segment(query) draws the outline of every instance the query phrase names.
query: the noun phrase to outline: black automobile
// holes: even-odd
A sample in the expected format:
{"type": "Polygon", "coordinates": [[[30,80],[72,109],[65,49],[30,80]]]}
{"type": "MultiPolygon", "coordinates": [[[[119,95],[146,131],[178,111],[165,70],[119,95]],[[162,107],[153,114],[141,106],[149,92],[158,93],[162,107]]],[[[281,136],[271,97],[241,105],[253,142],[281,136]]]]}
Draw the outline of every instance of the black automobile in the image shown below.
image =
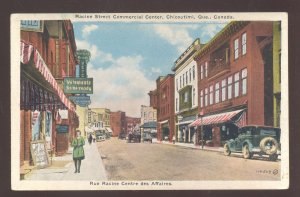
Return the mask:
{"type": "Polygon", "coordinates": [[[228,141],[224,144],[224,155],[229,156],[233,152],[242,152],[244,158],[249,159],[255,154],[257,154],[260,156],[264,155],[268,155],[270,160],[276,161],[280,152],[280,128],[277,128],[265,126],[249,125],[250,126],[245,126],[239,129],[238,133],[240,133],[236,139],[232,139],[228,141]]]}

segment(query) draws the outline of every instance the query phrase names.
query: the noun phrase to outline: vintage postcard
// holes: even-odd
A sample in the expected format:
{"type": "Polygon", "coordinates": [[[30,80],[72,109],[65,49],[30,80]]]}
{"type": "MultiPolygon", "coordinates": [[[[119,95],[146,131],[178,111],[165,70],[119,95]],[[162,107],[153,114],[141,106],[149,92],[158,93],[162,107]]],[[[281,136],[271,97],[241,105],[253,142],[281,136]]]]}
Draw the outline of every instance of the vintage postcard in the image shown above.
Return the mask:
{"type": "Polygon", "coordinates": [[[11,14],[11,90],[11,138],[12,190],[178,190],[251,189],[285,189],[289,187],[288,62],[288,13],[258,13],[85,13],[53,14],[11,14]]]}

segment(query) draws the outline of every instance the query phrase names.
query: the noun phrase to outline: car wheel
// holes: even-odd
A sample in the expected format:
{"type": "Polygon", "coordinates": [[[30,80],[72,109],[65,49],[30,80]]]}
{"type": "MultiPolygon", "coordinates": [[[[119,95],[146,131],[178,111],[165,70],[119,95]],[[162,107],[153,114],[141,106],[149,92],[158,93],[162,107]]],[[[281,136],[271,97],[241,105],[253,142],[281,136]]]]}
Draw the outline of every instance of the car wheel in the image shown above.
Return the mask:
{"type": "Polygon", "coordinates": [[[243,156],[245,159],[249,159],[254,155],[250,152],[249,147],[249,145],[247,144],[243,146],[243,151],[242,149],[243,156]]]}
{"type": "Polygon", "coordinates": [[[269,155],[269,160],[272,161],[276,161],[278,159],[278,155],[276,154],[273,154],[269,155]]]}
{"type": "Polygon", "coordinates": [[[279,147],[277,140],[272,137],[267,137],[263,139],[262,139],[260,143],[260,147],[262,151],[263,151],[267,154],[272,155],[276,153],[278,149],[278,145],[279,147]]]}
{"type": "Polygon", "coordinates": [[[229,146],[226,142],[224,145],[224,155],[226,156],[230,156],[231,152],[229,148],[229,146]]]}

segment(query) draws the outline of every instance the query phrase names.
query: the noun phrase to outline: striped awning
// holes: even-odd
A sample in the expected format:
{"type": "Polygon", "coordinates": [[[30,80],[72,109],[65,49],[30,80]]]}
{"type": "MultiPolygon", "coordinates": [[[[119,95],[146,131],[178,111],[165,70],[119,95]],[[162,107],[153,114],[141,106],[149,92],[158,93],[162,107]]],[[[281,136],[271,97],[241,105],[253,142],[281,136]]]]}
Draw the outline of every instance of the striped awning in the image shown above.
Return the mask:
{"type": "Polygon", "coordinates": [[[239,110],[227,112],[211,115],[202,117],[203,118],[199,118],[190,124],[189,127],[199,126],[201,125],[205,125],[218,124],[227,122],[232,121],[233,118],[237,116],[235,115],[240,115],[243,110],[244,112],[244,109],[240,110],[239,110]]]}
{"type": "Polygon", "coordinates": [[[52,87],[61,101],[65,106],[67,108],[73,111],[75,111],[75,107],[70,101],[59,86],[40,54],[34,47],[34,46],[21,40],[20,45],[20,59],[21,63],[26,64],[28,64],[31,58],[33,52],[33,59],[35,68],[36,68],[45,79],[52,87]]]}

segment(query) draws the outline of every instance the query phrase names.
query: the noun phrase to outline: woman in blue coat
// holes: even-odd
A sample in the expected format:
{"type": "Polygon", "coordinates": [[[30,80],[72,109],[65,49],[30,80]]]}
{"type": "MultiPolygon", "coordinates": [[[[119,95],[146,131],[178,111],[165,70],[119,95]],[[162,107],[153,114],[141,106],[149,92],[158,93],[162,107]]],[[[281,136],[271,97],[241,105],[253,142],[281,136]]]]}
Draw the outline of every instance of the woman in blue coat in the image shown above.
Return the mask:
{"type": "Polygon", "coordinates": [[[75,166],[75,173],[80,173],[81,159],[82,161],[85,157],[84,150],[83,146],[85,145],[85,141],[81,134],[80,130],[77,130],[76,132],[76,136],[73,140],[72,142],[73,152],[73,159],[75,166]]]}

